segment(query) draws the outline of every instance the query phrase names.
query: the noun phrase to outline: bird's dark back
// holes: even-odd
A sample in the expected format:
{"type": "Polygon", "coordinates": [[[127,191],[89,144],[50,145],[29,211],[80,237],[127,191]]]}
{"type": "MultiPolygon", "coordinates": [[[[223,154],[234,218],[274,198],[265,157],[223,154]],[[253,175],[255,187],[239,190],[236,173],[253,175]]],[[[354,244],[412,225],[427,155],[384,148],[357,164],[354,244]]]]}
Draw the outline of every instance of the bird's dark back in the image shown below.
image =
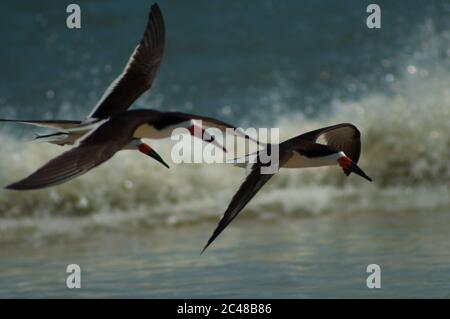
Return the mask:
{"type": "Polygon", "coordinates": [[[141,125],[145,123],[152,123],[158,120],[161,116],[161,112],[154,110],[131,110],[119,113],[109,118],[106,122],[102,124],[83,141],[83,143],[91,143],[93,144],[109,142],[114,139],[119,143],[127,143],[131,140],[136,129],[141,125]]]}

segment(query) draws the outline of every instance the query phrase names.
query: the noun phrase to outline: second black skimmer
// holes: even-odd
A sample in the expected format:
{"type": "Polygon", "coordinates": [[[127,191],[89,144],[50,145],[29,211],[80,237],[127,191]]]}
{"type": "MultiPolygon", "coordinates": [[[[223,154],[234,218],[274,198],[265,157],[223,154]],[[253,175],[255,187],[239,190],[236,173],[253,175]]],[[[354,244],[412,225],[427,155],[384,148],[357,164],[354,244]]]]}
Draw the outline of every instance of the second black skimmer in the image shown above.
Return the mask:
{"type": "MultiPolygon", "coordinates": [[[[360,156],[361,146],[360,132],[354,125],[346,123],[336,125],[323,128],[306,133],[288,140],[278,145],[279,157],[278,168],[301,168],[339,165],[347,176],[353,172],[370,181],[373,181],[357,165],[360,156]]],[[[247,160],[243,165],[237,164],[239,166],[247,166],[249,169],[249,173],[237,192],[233,197],[218,225],[202,251],[202,254],[208,247],[233,220],[256,194],[275,173],[269,174],[263,174],[261,169],[265,166],[267,167],[271,163],[263,164],[261,158],[264,152],[271,152],[266,149],[257,153],[247,156],[247,160]],[[255,160],[250,161],[251,157],[255,160]]],[[[268,144],[268,149],[274,149],[272,145],[268,144]]]]}

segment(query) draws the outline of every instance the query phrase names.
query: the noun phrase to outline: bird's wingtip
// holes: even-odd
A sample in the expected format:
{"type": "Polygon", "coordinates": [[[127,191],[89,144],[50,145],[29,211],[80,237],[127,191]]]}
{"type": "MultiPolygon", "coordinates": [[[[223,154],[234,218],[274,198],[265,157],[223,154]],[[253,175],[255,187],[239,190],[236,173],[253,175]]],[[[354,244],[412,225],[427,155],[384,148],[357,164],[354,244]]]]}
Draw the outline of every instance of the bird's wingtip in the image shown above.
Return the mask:
{"type": "Polygon", "coordinates": [[[12,183],[14,184],[10,184],[4,187],[4,189],[9,190],[20,190],[20,188],[18,184],[16,183],[12,183]]]}
{"type": "Polygon", "coordinates": [[[211,243],[209,240],[208,242],[203,248],[200,253],[200,255],[204,255],[202,254],[204,253],[211,243]]]}
{"type": "Polygon", "coordinates": [[[154,2],[151,6],[151,10],[159,9],[159,6],[157,2],[154,2]]]}
{"type": "Polygon", "coordinates": [[[3,188],[7,190],[20,191],[37,190],[44,187],[40,187],[35,185],[30,185],[26,183],[23,183],[23,181],[19,181],[8,185],[3,188]]]}

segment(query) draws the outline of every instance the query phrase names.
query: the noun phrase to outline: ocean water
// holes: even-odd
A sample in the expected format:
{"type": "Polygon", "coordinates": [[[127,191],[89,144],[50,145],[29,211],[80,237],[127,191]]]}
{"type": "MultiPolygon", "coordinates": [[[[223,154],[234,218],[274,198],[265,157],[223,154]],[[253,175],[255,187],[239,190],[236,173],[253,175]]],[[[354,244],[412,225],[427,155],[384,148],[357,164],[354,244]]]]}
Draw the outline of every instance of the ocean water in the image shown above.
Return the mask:
{"type": "MultiPolygon", "coordinates": [[[[25,193],[0,190],[0,297],[252,297],[297,298],[320,297],[449,297],[450,147],[450,29],[448,1],[378,1],[382,9],[382,29],[370,31],[365,25],[367,1],[191,1],[159,1],[166,23],[166,52],[155,86],[135,103],[134,107],[178,110],[217,117],[244,127],[279,127],[282,140],[316,128],[343,122],[353,122],[362,132],[363,150],[359,165],[375,180],[372,184],[355,176],[345,177],[337,167],[283,171],[270,181],[202,257],[200,251],[243,178],[243,171],[229,165],[172,164],[170,171],[138,154],[123,151],[104,165],[71,182],[49,189],[25,193]],[[83,289],[70,290],[65,287],[65,266],[73,262],[81,265],[83,289]],[[382,289],[375,290],[365,287],[366,267],[373,262],[382,267],[382,289]]],[[[56,5],[54,1],[26,2],[3,1],[0,6],[3,16],[0,34],[0,118],[81,119],[88,114],[107,86],[122,69],[145,27],[148,1],[78,1],[82,10],[82,29],[70,30],[65,27],[65,4],[56,5]]],[[[40,129],[1,123],[0,183],[5,185],[22,178],[62,151],[59,147],[28,142],[40,129]]],[[[150,142],[170,164],[171,141],[150,142]]]]}

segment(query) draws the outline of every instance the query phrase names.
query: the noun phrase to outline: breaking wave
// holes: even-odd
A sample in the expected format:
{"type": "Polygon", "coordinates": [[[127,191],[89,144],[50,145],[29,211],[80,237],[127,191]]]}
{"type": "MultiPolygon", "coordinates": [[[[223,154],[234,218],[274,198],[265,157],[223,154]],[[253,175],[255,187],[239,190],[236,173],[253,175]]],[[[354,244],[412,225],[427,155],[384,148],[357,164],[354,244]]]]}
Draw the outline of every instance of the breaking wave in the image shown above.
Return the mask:
{"type": "MultiPolygon", "coordinates": [[[[447,32],[438,40],[430,41],[425,49],[412,55],[396,57],[397,65],[401,72],[397,74],[385,73],[383,80],[388,82],[390,90],[370,89],[368,93],[353,100],[338,98],[332,101],[331,107],[312,120],[299,111],[279,116],[270,126],[280,128],[282,140],[316,128],[343,122],[352,122],[362,131],[363,148],[360,165],[375,181],[371,184],[355,175],[348,178],[337,168],[317,168],[283,171],[273,178],[249,204],[241,218],[272,219],[288,216],[296,217],[353,211],[357,212],[400,211],[418,210],[422,211],[448,209],[450,205],[449,189],[450,181],[450,131],[449,48],[442,48],[442,43],[450,43],[447,32]]],[[[108,162],[87,174],[61,186],[33,192],[0,191],[0,241],[36,235],[79,234],[88,230],[111,229],[132,230],[137,228],[164,225],[179,225],[217,220],[244,178],[244,173],[241,169],[225,164],[204,165],[194,164],[171,165],[170,170],[135,152],[121,152],[108,162]]],[[[9,133],[0,133],[2,152],[0,156],[0,182],[4,185],[22,178],[60,152],[57,146],[27,143],[9,133]]],[[[163,158],[170,159],[170,142],[153,143],[163,158]]]]}

